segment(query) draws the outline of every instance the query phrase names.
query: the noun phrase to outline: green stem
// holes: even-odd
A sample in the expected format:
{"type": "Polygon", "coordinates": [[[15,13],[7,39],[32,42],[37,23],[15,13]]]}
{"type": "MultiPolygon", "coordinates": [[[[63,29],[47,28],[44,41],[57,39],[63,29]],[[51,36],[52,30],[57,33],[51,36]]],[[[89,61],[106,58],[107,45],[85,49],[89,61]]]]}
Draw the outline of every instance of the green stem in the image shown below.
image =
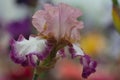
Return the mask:
{"type": "Polygon", "coordinates": [[[48,56],[44,61],[42,65],[49,66],[47,65],[51,65],[51,63],[54,63],[57,51],[64,47],[65,45],[66,47],[66,42],[63,46],[63,43],[59,44],[61,43],[56,43],[48,56]]]}
{"type": "Polygon", "coordinates": [[[38,80],[38,74],[36,73],[35,72],[32,80],[38,80]]]}
{"type": "Polygon", "coordinates": [[[118,6],[119,6],[118,1],[119,0],[112,0],[113,4],[113,5],[118,6]]]}
{"type": "Polygon", "coordinates": [[[50,64],[55,57],[57,52],[56,47],[55,45],[46,59],[45,59],[42,65],[47,66],[50,64]]]}
{"type": "Polygon", "coordinates": [[[33,79],[31,80],[38,80],[39,74],[38,76],[37,70],[37,66],[39,66],[39,63],[41,62],[37,61],[37,65],[36,68],[34,70],[33,79]]]}

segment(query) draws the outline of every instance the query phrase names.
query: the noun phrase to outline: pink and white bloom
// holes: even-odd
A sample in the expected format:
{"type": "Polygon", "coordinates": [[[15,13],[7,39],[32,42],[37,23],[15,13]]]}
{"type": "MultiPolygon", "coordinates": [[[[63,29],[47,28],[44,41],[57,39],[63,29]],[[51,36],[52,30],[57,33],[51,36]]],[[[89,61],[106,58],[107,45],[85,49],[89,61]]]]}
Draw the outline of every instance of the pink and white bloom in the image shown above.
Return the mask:
{"type": "MultiPolygon", "coordinates": [[[[28,41],[27,39],[25,39],[21,34],[17,41],[13,40],[11,42],[11,52],[10,54],[13,61],[20,64],[24,65],[31,65],[35,66],[38,60],[39,61],[43,61],[43,65],[45,61],[49,56],[49,61],[50,63],[55,59],[57,54],[61,55],[62,56],[66,56],[66,53],[70,53],[72,58],[74,58],[78,56],[84,57],[84,53],[77,42],[80,40],[80,29],[84,28],[83,27],[83,23],[82,21],[78,21],[77,18],[81,16],[83,14],[78,10],[80,9],[76,9],[66,4],[62,3],[55,6],[53,6],[49,4],[47,4],[44,6],[44,10],[38,10],[33,16],[32,24],[37,30],[39,34],[35,37],[30,36],[28,41]]],[[[86,77],[90,75],[89,73],[86,77]]]]}
{"type": "Polygon", "coordinates": [[[33,18],[32,22],[34,26],[39,32],[41,34],[47,37],[53,37],[57,40],[60,41],[58,40],[64,39],[69,41],[74,40],[76,41],[80,39],[80,33],[79,33],[81,28],[83,28],[83,23],[82,21],[78,21],[77,18],[81,16],[82,14],[79,9],[76,9],[66,4],[60,3],[62,4],[57,5],[59,6],[54,6],[47,4],[46,4],[44,8],[46,9],[44,10],[40,10],[36,12],[33,16],[33,18]]]}
{"type": "Polygon", "coordinates": [[[18,41],[13,40],[15,39],[11,40],[10,45],[11,43],[11,49],[12,47],[10,55],[13,60],[15,63],[19,63],[23,65],[24,66],[28,65],[32,65],[35,66],[37,61],[37,59],[43,60],[47,55],[49,52],[51,47],[48,45],[46,40],[44,39],[40,39],[42,38],[30,36],[29,39],[30,40],[25,39],[22,35],[20,35],[18,41]]]}

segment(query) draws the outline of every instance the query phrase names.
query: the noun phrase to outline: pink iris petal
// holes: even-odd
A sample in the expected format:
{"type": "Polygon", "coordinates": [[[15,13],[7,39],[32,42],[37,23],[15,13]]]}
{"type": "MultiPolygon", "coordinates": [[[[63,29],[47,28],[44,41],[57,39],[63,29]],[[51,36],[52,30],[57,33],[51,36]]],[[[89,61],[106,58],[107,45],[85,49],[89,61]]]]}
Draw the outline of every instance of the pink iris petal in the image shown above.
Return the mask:
{"type": "Polygon", "coordinates": [[[78,31],[75,32],[76,31],[72,31],[74,30],[83,28],[83,24],[79,21],[76,19],[82,15],[82,12],[81,14],[80,10],[74,8],[66,4],[61,3],[60,5],[59,3],[59,14],[60,22],[59,20],[60,27],[59,25],[60,29],[59,27],[60,31],[60,35],[62,35],[59,37],[70,37],[71,36],[72,39],[73,37],[71,35],[78,36],[76,35],[81,35],[79,33],[74,35],[74,32],[76,33],[76,32],[80,32],[78,31]]]}
{"type": "Polygon", "coordinates": [[[83,22],[79,22],[77,28],[74,28],[71,33],[71,38],[75,40],[75,41],[79,41],[80,37],[79,33],[80,34],[79,30],[80,32],[80,30],[83,26],[83,22]]]}
{"type": "MultiPolygon", "coordinates": [[[[72,7],[66,4],[60,3],[62,4],[60,4],[57,6],[53,6],[49,4],[46,4],[44,8],[46,9],[44,10],[40,10],[36,12],[33,16],[33,18],[32,22],[34,26],[38,31],[46,36],[52,35],[53,36],[58,40],[59,39],[63,38],[72,39],[75,37],[73,36],[79,36],[79,31],[82,27],[83,29],[83,23],[77,20],[78,17],[81,16],[81,12],[79,10],[72,7]]],[[[78,39],[80,38],[75,38],[78,39]]]]}

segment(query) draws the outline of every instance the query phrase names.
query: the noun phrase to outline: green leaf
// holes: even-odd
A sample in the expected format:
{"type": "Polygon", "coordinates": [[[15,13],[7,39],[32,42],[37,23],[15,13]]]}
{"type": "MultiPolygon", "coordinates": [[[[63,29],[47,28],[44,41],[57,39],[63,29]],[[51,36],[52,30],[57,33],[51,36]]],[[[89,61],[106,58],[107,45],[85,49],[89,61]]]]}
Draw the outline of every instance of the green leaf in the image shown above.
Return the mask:
{"type": "Polygon", "coordinates": [[[116,29],[120,34],[120,9],[118,5],[118,2],[115,2],[118,0],[111,0],[113,1],[112,14],[113,21],[116,29]],[[116,4],[117,4],[117,5],[116,6],[116,4]]]}
{"type": "Polygon", "coordinates": [[[119,0],[112,0],[113,5],[118,6],[119,6],[118,1],[119,0]]]}

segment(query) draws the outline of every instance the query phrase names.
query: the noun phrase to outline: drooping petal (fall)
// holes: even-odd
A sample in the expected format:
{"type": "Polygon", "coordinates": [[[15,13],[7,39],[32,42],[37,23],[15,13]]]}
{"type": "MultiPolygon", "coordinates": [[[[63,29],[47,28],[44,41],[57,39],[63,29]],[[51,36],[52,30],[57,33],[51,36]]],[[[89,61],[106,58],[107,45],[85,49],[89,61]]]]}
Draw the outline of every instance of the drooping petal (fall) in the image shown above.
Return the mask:
{"type": "Polygon", "coordinates": [[[30,40],[25,39],[22,35],[20,35],[18,41],[12,40],[11,43],[11,51],[10,55],[12,60],[17,63],[24,65],[22,66],[29,65],[35,65],[37,60],[39,59],[43,60],[42,59],[48,55],[46,54],[49,54],[50,48],[47,44],[46,45],[47,41],[38,37],[34,37],[30,36],[29,39],[30,40]],[[46,52],[47,51],[49,52],[46,52]]]}
{"type": "Polygon", "coordinates": [[[69,51],[71,55],[72,59],[73,58],[77,56],[83,56],[84,54],[83,50],[76,44],[71,44],[73,45],[69,46],[69,51]]]}
{"type": "Polygon", "coordinates": [[[39,32],[45,36],[49,37],[50,36],[51,36],[58,40],[59,39],[65,38],[67,40],[74,39],[74,38],[78,40],[80,38],[75,38],[75,37],[80,35],[79,32],[80,29],[83,28],[83,24],[82,22],[77,20],[78,17],[81,16],[81,12],[79,10],[72,7],[66,4],[62,3],[56,6],[53,6],[49,4],[46,4],[44,8],[46,9],[44,10],[40,10],[36,12],[33,16],[33,20],[32,21],[33,25],[39,32]]]}
{"type": "Polygon", "coordinates": [[[58,51],[61,56],[64,57],[68,54],[70,54],[72,58],[74,58],[78,56],[83,56],[84,54],[84,53],[80,47],[76,44],[72,44],[68,46],[67,46],[62,49],[58,51]]]}
{"type": "Polygon", "coordinates": [[[59,50],[57,54],[59,54],[62,58],[66,57],[65,51],[66,50],[63,49],[59,50]]]}
{"type": "Polygon", "coordinates": [[[80,60],[80,61],[83,66],[83,68],[82,77],[87,78],[88,76],[96,71],[97,62],[92,60],[88,55],[85,55],[81,57],[80,60]]]}

